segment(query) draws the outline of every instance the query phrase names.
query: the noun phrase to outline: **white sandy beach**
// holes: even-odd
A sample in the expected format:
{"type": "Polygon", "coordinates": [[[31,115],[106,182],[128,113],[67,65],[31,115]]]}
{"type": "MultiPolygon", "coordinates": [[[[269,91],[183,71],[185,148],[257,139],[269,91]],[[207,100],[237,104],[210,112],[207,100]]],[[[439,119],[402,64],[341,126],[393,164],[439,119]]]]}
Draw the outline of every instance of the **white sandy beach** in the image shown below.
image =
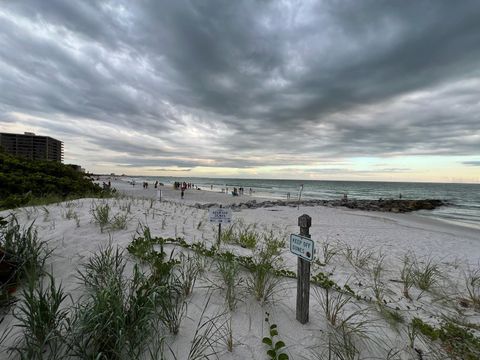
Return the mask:
{"type": "MultiPolygon", "coordinates": [[[[196,190],[198,189],[189,189],[185,190],[184,197],[185,198],[181,199],[181,190],[176,190],[170,185],[165,185],[163,186],[158,186],[158,188],[161,192],[162,199],[182,203],[188,205],[193,205],[197,203],[203,204],[206,203],[216,203],[225,205],[245,202],[254,199],[258,201],[267,200],[269,199],[265,198],[247,195],[247,193],[235,197],[231,195],[232,188],[229,189],[229,193],[222,192],[217,188],[213,191],[206,189],[196,190]]],[[[141,198],[149,198],[156,199],[158,195],[156,190],[151,182],[148,188],[144,189],[141,183],[137,183],[133,186],[125,181],[118,180],[116,181],[111,181],[111,186],[120,192],[129,196],[133,196],[141,198]]],[[[103,180],[102,179],[96,182],[101,184],[103,180]]],[[[104,180],[108,182],[108,177],[104,180]]]]}
{"type": "MultiPolygon", "coordinates": [[[[288,250],[288,234],[298,233],[297,218],[305,213],[312,217],[311,235],[316,245],[318,260],[323,258],[323,244],[328,243],[338,251],[327,266],[312,265],[312,276],[318,272],[331,273],[331,278],[340,285],[347,284],[361,297],[372,298],[372,269],[380,257],[384,257],[382,279],[385,289],[385,300],[390,308],[399,310],[405,323],[392,326],[380,316],[373,301],[362,301],[349,307],[348,312],[357,306],[366,309],[371,322],[368,326],[368,338],[358,340],[362,359],[384,358],[389,349],[398,349],[398,359],[415,359],[413,350],[408,347],[406,325],[414,316],[438,325],[442,315],[459,316],[471,323],[480,324],[480,316],[471,309],[463,309],[458,304],[458,298],[465,298],[464,273],[470,268],[478,267],[480,260],[480,231],[446,224],[411,214],[393,214],[366,212],[317,206],[296,208],[282,207],[247,209],[233,212],[234,223],[253,224],[259,233],[273,231],[276,236],[287,241],[282,255],[284,265],[288,270],[296,271],[297,258],[288,250]],[[439,266],[440,274],[434,291],[424,293],[412,287],[412,302],[402,297],[402,286],[399,282],[403,258],[406,254],[415,257],[420,264],[430,260],[439,266]],[[372,256],[365,265],[357,266],[348,261],[346,254],[348,248],[352,253],[371,252],[372,256]]],[[[163,202],[156,201],[156,192],[152,185],[145,191],[139,183],[133,188],[126,183],[116,182],[111,184],[121,192],[133,196],[110,200],[86,199],[47,206],[49,214],[40,208],[25,208],[14,210],[21,224],[29,225],[34,219],[40,239],[47,240],[53,254],[46,265],[76,302],[85,290],[78,284],[77,271],[90,255],[110,242],[125,250],[141,224],[148,226],[153,236],[182,237],[189,243],[202,241],[209,245],[216,243],[216,226],[208,223],[207,211],[190,206],[196,203],[212,203],[227,204],[252,200],[250,196],[234,197],[209,191],[187,190],[184,200],[180,199],[179,191],[162,186],[163,202]],[[91,210],[97,203],[109,203],[113,213],[120,213],[130,203],[127,229],[102,233],[92,219],[91,210]],[[79,221],[65,219],[65,214],[70,207],[77,214],[79,221]]],[[[296,279],[283,279],[270,302],[261,306],[245,290],[239,289],[242,301],[232,316],[234,347],[232,354],[225,349],[220,352],[219,359],[266,359],[266,347],[261,341],[266,332],[264,312],[269,311],[271,320],[277,324],[280,336],[285,343],[290,359],[313,359],[325,345],[328,326],[315,294],[324,290],[312,285],[310,304],[310,322],[303,326],[295,320],[296,279]]],[[[188,299],[188,315],[182,324],[179,335],[169,337],[167,341],[180,359],[184,359],[203,305],[209,290],[214,292],[209,311],[213,313],[223,308],[223,297],[220,290],[210,290],[218,277],[213,266],[203,278],[198,279],[194,292],[188,299]]],[[[251,250],[223,243],[221,249],[244,255],[251,255],[251,250]]],[[[9,313],[0,325],[0,332],[15,325],[16,321],[9,313]]],[[[424,340],[419,338],[415,345],[428,355],[429,349],[424,340]]],[[[16,327],[7,340],[6,346],[13,343],[20,330],[16,327]]],[[[6,358],[6,352],[0,352],[0,359],[6,358]]],[[[129,261],[132,265],[136,260],[129,256],[129,261]]],[[[10,212],[5,210],[0,215],[5,216],[10,212]]],[[[177,254],[184,250],[176,248],[177,254]]]]}

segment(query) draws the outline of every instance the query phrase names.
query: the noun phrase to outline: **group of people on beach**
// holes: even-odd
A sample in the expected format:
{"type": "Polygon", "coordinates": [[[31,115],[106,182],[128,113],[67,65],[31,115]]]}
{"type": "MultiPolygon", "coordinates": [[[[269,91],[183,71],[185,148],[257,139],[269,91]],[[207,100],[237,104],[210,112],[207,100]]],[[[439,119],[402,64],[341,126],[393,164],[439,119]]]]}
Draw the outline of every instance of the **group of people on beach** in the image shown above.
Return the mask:
{"type": "Polygon", "coordinates": [[[193,183],[181,182],[175,181],[174,184],[174,189],[178,190],[179,188],[181,192],[181,199],[183,199],[185,194],[185,191],[188,189],[195,189],[200,190],[200,188],[194,184],[193,183]]]}
{"type": "MultiPolygon", "coordinates": [[[[238,189],[235,187],[234,186],[232,193],[233,196],[237,196],[245,194],[244,193],[244,189],[243,187],[239,187],[238,189]]],[[[252,191],[251,187],[250,190],[250,196],[252,192],[252,191]]]]}
{"type": "Polygon", "coordinates": [[[178,190],[183,188],[184,190],[187,189],[195,188],[195,184],[191,183],[181,182],[175,181],[174,184],[174,189],[178,190]]]}
{"type": "Polygon", "coordinates": [[[111,189],[111,183],[109,179],[108,183],[104,182],[103,181],[102,186],[103,190],[107,190],[111,189]]]}

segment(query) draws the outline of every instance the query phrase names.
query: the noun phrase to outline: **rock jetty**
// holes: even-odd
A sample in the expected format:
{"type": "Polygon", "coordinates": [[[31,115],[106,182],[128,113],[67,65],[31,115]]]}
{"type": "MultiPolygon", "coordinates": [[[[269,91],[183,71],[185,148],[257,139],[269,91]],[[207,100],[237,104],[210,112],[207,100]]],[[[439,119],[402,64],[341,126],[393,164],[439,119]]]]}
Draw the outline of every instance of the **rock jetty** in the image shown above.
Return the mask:
{"type": "MultiPolygon", "coordinates": [[[[436,199],[423,199],[419,200],[399,199],[360,200],[353,199],[349,200],[321,200],[311,199],[313,200],[289,201],[277,200],[256,202],[256,200],[251,200],[244,203],[233,204],[228,206],[234,210],[247,209],[264,208],[280,206],[288,206],[292,207],[303,206],[316,206],[339,207],[346,207],[350,209],[355,209],[367,211],[375,211],[399,213],[403,213],[421,210],[432,210],[441,206],[446,205],[446,202],[436,199]]],[[[207,209],[219,205],[215,203],[200,204],[198,203],[193,206],[202,209],[207,209]]]]}

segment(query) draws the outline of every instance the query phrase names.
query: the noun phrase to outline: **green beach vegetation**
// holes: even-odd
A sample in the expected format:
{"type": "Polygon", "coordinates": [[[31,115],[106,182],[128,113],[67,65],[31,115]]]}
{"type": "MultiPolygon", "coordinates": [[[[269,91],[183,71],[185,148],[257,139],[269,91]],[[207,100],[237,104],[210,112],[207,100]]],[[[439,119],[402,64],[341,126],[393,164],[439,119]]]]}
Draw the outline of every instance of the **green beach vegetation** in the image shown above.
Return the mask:
{"type": "Polygon", "coordinates": [[[33,161],[7,154],[0,149],[0,210],[30,205],[40,205],[88,196],[102,197],[109,194],[84,174],[75,170],[70,166],[58,162],[48,161],[33,161]]]}

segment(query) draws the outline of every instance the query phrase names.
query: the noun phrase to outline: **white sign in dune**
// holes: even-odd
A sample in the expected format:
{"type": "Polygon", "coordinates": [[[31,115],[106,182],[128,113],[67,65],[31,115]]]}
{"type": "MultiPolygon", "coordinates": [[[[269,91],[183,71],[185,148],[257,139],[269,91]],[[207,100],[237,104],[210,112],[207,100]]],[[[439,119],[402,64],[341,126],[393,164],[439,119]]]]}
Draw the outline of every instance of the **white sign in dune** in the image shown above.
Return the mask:
{"type": "Polygon", "coordinates": [[[302,236],[294,234],[290,234],[290,251],[294,254],[306,260],[311,262],[313,260],[314,252],[314,244],[313,240],[307,237],[302,236]]]}
{"type": "Polygon", "coordinates": [[[227,223],[231,223],[232,217],[232,210],[229,208],[209,208],[209,221],[212,223],[222,224],[227,223]]]}

